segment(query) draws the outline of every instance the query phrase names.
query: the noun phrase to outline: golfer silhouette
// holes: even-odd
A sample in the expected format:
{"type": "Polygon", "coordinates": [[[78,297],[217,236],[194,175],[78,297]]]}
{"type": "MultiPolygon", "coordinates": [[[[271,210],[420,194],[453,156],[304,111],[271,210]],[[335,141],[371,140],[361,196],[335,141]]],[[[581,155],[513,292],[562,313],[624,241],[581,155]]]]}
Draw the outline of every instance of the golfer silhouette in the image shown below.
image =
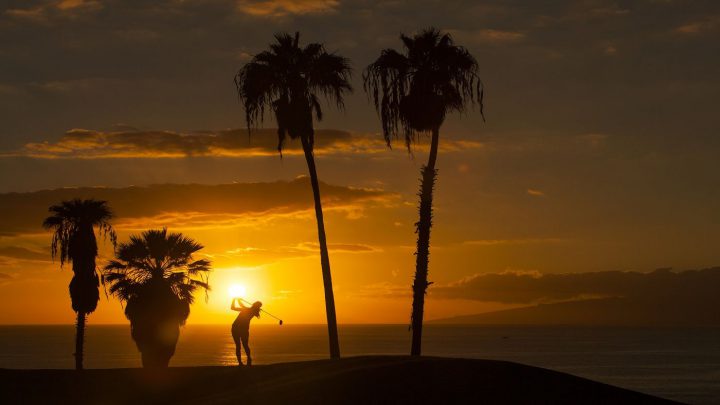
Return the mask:
{"type": "Polygon", "coordinates": [[[247,359],[246,363],[248,366],[252,365],[251,351],[249,345],[249,330],[250,322],[253,317],[259,318],[262,304],[259,300],[254,303],[249,307],[247,307],[237,298],[233,298],[231,305],[231,309],[239,312],[235,320],[232,325],[231,331],[236,348],[236,354],[239,366],[243,365],[241,358],[241,344],[247,359]]]}

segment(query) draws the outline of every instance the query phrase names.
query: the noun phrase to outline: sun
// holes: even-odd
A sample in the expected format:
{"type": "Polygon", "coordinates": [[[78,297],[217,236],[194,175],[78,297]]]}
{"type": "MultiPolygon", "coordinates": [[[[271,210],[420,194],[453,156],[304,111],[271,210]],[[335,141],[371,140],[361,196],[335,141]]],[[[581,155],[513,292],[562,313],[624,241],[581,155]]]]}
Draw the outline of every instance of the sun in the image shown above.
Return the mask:
{"type": "Polygon", "coordinates": [[[241,298],[246,296],[247,290],[245,286],[241,284],[231,284],[228,288],[228,294],[233,298],[241,298]]]}

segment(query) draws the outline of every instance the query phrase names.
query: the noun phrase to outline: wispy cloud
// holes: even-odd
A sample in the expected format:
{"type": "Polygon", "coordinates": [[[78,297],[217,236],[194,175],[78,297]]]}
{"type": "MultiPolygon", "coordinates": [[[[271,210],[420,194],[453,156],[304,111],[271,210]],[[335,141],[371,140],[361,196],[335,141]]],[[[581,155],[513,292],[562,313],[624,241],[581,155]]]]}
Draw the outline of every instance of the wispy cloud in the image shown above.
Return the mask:
{"type": "Polygon", "coordinates": [[[518,239],[485,239],[464,241],[462,244],[472,246],[488,246],[511,245],[541,244],[558,244],[567,242],[567,239],[557,238],[522,238],[518,239]]]}
{"type": "MultiPolygon", "coordinates": [[[[340,243],[328,243],[328,249],[332,251],[350,253],[363,253],[379,251],[379,249],[372,246],[362,244],[340,243]]],[[[315,253],[319,251],[319,244],[315,242],[306,242],[291,247],[287,247],[288,250],[302,252],[311,252],[315,253]]]]}
{"type": "Polygon", "coordinates": [[[24,247],[18,246],[0,246],[0,256],[5,257],[16,259],[24,260],[41,261],[49,261],[50,259],[49,252],[41,252],[36,250],[32,250],[24,247]]]}
{"type": "Polygon", "coordinates": [[[720,15],[713,15],[697,20],[688,22],[677,27],[672,31],[675,33],[684,36],[694,36],[706,34],[720,30],[720,15]]]}
{"type": "Polygon", "coordinates": [[[524,40],[526,36],[524,32],[513,30],[490,29],[468,30],[463,30],[451,29],[447,31],[452,34],[456,41],[483,44],[505,44],[518,42],[524,40]]]}
{"type": "MultiPolygon", "coordinates": [[[[221,252],[210,252],[205,255],[212,259],[214,263],[236,263],[241,260],[244,264],[261,265],[280,260],[294,259],[317,256],[319,253],[319,245],[314,242],[303,242],[291,245],[271,246],[250,246],[240,247],[221,252]]],[[[339,253],[350,254],[360,254],[380,252],[381,248],[363,244],[339,243],[328,243],[328,250],[335,254],[339,253]]]]}
{"type": "Polygon", "coordinates": [[[46,20],[45,8],[41,6],[26,8],[21,8],[9,9],[5,10],[4,15],[14,19],[34,21],[35,22],[42,22],[46,20]]]}
{"type": "Polygon", "coordinates": [[[475,35],[476,39],[482,42],[505,43],[510,42],[514,42],[519,41],[525,38],[525,34],[521,32],[517,31],[502,30],[492,29],[483,29],[476,32],[475,35]]]}
{"type": "Polygon", "coordinates": [[[352,295],[363,298],[389,298],[410,297],[412,294],[411,288],[407,285],[402,285],[389,282],[380,282],[362,286],[352,295]]]}
{"type": "Polygon", "coordinates": [[[593,148],[599,148],[605,145],[609,137],[609,134],[597,133],[589,133],[587,134],[582,134],[577,136],[578,142],[588,145],[593,148]]]}

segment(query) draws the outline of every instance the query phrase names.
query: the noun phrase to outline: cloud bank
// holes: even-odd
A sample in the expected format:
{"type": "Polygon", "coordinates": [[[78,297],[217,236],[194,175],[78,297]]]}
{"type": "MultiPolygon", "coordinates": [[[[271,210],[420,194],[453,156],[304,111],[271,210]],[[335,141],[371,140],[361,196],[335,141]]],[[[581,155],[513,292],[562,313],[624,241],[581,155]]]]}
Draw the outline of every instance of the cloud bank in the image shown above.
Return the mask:
{"type": "Polygon", "coordinates": [[[674,272],[664,268],[650,273],[614,271],[582,273],[548,274],[511,272],[491,274],[479,274],[449,285],[433,287],[431,291],[433,297],[449,299],[462,299],[513,304],[533,304],[597,298],[626,298],[647,300],[680,301],[708,299],[717,302],[717,290],[720,285],[720,268],[674,272]]]}
{"type": "MultiPolygon", "coordinates": [[[[3,225],[0,236],[40,233],[42,221],[47,215],[47,207],[60,201],[75,198],[94,198],[108,201],[116,216],[114,222],[119,229],[144,229],[150,226],[168,226],[184,228],[197,228],[264,224],[274,219],[285,216],[312,215],[313,199],[308,178],[300,177],[293,181],[280,181],[268,183],[244,183],[213,185],[183,184],[152,185],[144,187],[108,188],[67,188],[25,193],[12,193],[0,194],[0,221],[3,225]]],[[[395,198],[393,194],[377,189],[367,189],[323,184],[321,186],[323,194],[323,203],[327,211],[345,211],[352,215],[372,204],[387,204],[395,198]]],[[[30,254],[16,249],[13,254],[30,254]]]]}

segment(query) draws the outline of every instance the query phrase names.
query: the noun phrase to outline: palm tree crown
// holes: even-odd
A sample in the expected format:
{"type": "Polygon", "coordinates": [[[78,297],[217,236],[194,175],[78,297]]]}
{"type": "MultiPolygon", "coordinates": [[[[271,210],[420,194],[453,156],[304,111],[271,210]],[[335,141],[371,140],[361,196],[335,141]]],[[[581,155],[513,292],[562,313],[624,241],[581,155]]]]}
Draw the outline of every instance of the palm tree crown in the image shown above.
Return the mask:
{"type": "Polygon", "coordinates": [[[384,49],[377,60],[366,68],[363,76],[365,89],[373,101],[381,119],[384,137],[389,147],[392,139],[397,137],[401,126],[404,132],[405,141],[408,148],[415,139],[418,132],[431,131],[440,127],[448,112],[463,112],[468,105],[479,104],[481,116],[483,104],[483,87],[477,73],[478,65],[474,57],[463,47],[455,45],[450,34],[443,34],[433,28],[429,28],[411,37],[400,35],[405,49],[405,55],[393,49],[384,49]]]}
{"type": "Polygon", "coordinates": [[[193,255],[204,247],[195,241],[178,233],[168,233],[166,229],[145,231],[140,235],[131,235],[129,243],[122,243],[117,247],[116,260],[112,260],[105,268],[104,280],[110,284],[109,291],[127,304],[126,313],[130,318],[134,309],[131,305],[147,286],[156,283],[166,285],[175,297],[187,307],[187,312],[183,311],[182,317],[183,321],[189,314],[189,305],[194,302],[194,294],[197,289],[210,290],[207,273],[211,270],[209,261],[205,259],[193,260],[193,255]]]}
{"type": "Polygon", "coordinates": [[[287,136],[293,139],[300,138],[311,147],[314,143],[313,112],[318,121],[322,120],[323,113],[320,102],[321,96],[327,100],[335,103],[341,110],[344,106],[343,95],[352,90],[350,83],[351,69],[346,58],[326,51],[322,44],[312,43],[304,47],[299,47],[299,32],[292,36],[285,34],[275,34],[275,43],[270,44],[270,50],[259,53],[239,71],[235,78],[235,82],[239,97],[244,105],[248,129],[262,123],[266,110],[270,109],[275,115],[278,126],[278,152],[282,152],[283,144],[287,136]]]}
{"type": "Polygon", "coordinates": [[[51,245],[51,253],[53,258],[60,256],[61,267],[66,262],[72,262],[74,276],[70,286],[70,290],[73,310],[82,313],[90,313],[95,310],[99,299],[98,280],[95,262],[98,252],[95,230],[97,228],[100,234],[109,236],[113,244],[116,245],[116,235],[109,221],[113,215],[106,201],[89,199],[85,200],[73,199],[50,207],[48,211],[52,214],[44,220],[43,225],[46,229],[54,229],[51,245]]]}
{"type": "Polygon", "coordinates": [[[97,253],[97,245],[94,235],[94,228],[97,227],[101,234],[110,236],[112,243],[116,244],[116,234],[108,221],[114,217],[106,201],[89,199],[85,200],[73,199],[50,207],[49,211],[52,215],[46,218],[43,223],[44,228],[54,230],[51,246],[51,251],[53,259],[58,255],[62,264],[76,260],[81,260],[82,255],[95,257],[97,253]]]}

